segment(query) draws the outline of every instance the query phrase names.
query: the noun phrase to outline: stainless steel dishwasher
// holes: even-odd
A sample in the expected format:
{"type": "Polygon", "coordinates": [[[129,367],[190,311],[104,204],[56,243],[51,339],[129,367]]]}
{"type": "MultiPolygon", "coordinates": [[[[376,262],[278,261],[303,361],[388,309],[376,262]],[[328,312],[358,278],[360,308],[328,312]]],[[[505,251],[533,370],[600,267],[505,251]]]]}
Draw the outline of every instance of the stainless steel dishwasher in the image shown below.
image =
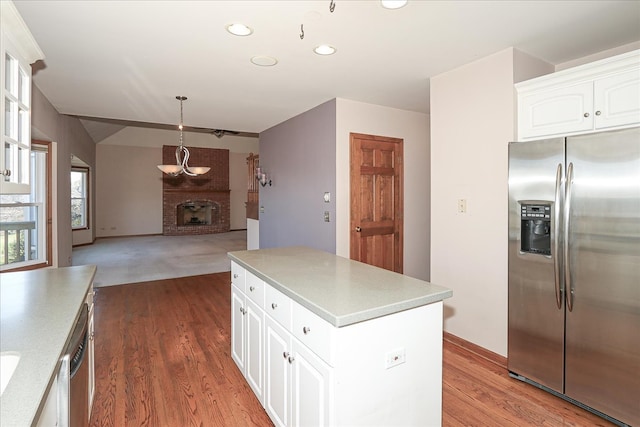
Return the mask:
{"type": "Polygon", "coordinates": [[[88,331],[88,305],[84,304],[77,322],[70,342],[65,353],[69,358],[70,385],[69,394],[69,427],[86,427],[88,424],[88,364],[85,360],[85,356],[87,347],[88,331]]]}

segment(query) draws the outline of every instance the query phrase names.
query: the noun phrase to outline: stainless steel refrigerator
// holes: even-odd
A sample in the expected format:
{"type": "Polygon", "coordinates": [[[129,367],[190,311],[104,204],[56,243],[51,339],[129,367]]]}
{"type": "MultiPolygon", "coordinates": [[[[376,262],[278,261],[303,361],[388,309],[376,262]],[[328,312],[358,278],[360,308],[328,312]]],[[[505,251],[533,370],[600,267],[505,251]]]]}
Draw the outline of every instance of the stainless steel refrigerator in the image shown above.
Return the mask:
{"type": "Polygon", "coordinates": [[[621,424],[640,426],[640,128],[563,138],[509,143],[508,368],[512,376],[531,383],[621,424]]]}

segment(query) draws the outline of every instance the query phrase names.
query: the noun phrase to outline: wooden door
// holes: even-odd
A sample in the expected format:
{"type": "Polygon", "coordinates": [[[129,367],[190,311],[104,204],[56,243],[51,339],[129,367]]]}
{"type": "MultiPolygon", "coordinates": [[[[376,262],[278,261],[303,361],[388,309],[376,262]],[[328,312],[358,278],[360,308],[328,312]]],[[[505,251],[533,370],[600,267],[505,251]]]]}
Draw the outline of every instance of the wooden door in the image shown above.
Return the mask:
{"type": "Polygon", "coordinates": [[[350,230],[350,255],[352,259],[400,273],[403,271],[403,217],[402,213],[403,201],[403,139],[352,133],[350,137],[351,160],[350,169],[351,195],[350,230]]]}

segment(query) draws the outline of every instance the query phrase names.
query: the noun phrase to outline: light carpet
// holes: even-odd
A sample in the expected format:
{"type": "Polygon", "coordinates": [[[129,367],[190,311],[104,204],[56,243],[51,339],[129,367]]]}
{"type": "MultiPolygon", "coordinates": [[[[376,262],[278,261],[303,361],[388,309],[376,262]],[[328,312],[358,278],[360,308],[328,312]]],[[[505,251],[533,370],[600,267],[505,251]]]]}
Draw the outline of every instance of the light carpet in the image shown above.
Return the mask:
{"type": "Polygon", "coordinates": [[[191,236],[164,236],[160,235],[105,238],[98,238],[93,244],[74,248],[72,262],[73,266],[92,264],[98,266],[93,286],[98,287],[190,276],[230,271],[230,261],[227,256],[227,252],[246,249],[246,230],[225,233],[191,236]]]}

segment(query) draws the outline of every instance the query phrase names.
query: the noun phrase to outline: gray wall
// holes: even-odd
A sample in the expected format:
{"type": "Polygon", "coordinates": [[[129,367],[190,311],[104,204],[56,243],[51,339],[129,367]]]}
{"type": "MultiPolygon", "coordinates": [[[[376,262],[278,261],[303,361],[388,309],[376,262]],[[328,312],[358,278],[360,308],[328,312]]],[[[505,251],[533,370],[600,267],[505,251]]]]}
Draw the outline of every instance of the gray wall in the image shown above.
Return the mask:
{"type": "Polygon", "coordinates": [[[260,188],[260,206],[264,207],[264,212],[259,213],[260,227],[260,248],[279,247],[297,245],[303,245],[333,253],[336,252],[335,202],[336,186],[336,100],[334,99],[260,133],[260,164],[273,181],[273,185],[260,188]],[[332,198],[331,203],[324,203],[323,196],[325,192],[331,192],[332,198]],[[325,223],[323,213],[329,210],[331,221],[325,223]]]}
{"type": "MultiPolygon", "coordinates": [[[[33,84],[32,89],[32,137],[38,139],[54,142],[57,155],[57,162],[53,164],[53,174],[57,183],[53,193],[56,198],[54,204],[55,209],[52,214],[54,218],[54,235],[53,250],[54,266],[62,267],[71,265],[72,247],[72,239],[70,197],[70,184],[71,154],[77,155],[95,171],[95,144],[78,119],[59,114],[39,89],[33,84]]],[[[95,225],[95,199],[93,197],[90,216],[90,223],[95,225]]],[[[95,180],[92,180],[92,187],[90,191],[95,195],[95,180]]],[[[95,228],[92,236],[95,238],[95,228]]]]}

